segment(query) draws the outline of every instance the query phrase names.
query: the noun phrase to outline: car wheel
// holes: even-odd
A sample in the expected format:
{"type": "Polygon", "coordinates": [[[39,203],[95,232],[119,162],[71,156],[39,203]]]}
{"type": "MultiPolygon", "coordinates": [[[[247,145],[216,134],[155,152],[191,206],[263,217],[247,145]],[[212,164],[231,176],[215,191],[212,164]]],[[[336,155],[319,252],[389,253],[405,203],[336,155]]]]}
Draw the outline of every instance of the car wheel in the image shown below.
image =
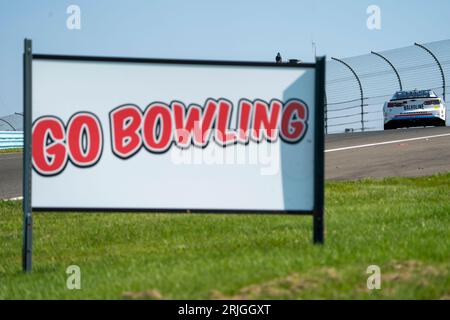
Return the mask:
{"type": "Polygon", "coordinates": [[[440,120],[436,126],[441,127],[442,127],[446,126],[446,122],[444,120],[440,120]]]}

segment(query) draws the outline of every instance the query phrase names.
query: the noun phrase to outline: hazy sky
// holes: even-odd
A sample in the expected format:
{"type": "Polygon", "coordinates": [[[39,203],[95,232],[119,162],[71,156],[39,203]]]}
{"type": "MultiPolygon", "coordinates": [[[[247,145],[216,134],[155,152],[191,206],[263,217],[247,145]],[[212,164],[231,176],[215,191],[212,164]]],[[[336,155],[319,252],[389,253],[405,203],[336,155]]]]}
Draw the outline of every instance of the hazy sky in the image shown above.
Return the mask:
{"type": "Polygon", "coordinates": [[[202,0],[177,1],[147,0],[0,0],[0,116],[22,111],[22,61],[23,39],[27,37],[33,39],[33,51],[39,53],[174,58],[273,61],[278,50],[286,58],[298,58],[308,61],[313,60],[312,39],[317,43],[317,53],[321,55],[346,57],[410,45],[416,42],[427,42],[450,38],[450,1],[446,0],[336,0],[308,1],[304,0],[290,1],[245,1],[230,0],[224,1],[202,0]],[[81,8],[81,30],[69,30],[65,24],[69,16],[66,12],[68,6],[74,4],[81,8]],[[368,16],[366,10],[369,5],[377,5],[381,10],[381,30],[368,30],[366,23],[368,16]]]}

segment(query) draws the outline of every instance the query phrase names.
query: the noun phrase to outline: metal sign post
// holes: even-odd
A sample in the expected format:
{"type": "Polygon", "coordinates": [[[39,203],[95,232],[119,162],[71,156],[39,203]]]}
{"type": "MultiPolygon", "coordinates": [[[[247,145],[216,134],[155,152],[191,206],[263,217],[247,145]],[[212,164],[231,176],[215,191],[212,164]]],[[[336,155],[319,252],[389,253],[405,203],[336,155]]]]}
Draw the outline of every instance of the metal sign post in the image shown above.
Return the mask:
{"type": "Polygon", "coordinates": [[[313,240],[315,244],[324,244],[324,163],[324,120],[325,98],[325,74],[326,62],[325,57],[321,57],[316,59],[316,82],[315,86],[316,96],[316,110],[315,117],[316,115],[315,138],[316,142],[315,163],[315,208],[313,216],[313,240]]]}
{"type": "Polygon", "coordinates": [[[32,44],[31,40],[25,39],[24,43],[23,66],[23,80],[24,94],[23,98],[24,108],[24,126],[24,143],[23,166],[23,236],[22,263],[23,271],[27,272],[31,272],[32,266],[32,217],[31,194],[31,184],[32,164],[31,143],[32,107],[32,95],[31,90],[32,78],[32,44]]]}

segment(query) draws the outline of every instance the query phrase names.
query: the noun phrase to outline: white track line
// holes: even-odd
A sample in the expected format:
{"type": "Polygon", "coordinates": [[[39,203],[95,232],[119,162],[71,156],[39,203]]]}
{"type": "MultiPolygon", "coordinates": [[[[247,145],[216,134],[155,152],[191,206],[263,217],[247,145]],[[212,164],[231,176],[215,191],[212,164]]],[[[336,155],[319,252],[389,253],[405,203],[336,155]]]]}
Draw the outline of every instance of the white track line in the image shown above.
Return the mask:
{"type": "Polygon", "coordinates": [[[349,150],[375,146],[382,145],[392,144],[411,141],[427,139],[440,137],[449,136],[450,136],[450,133],[446,134],[444,134],[428,136],[419,137],[407,139],[389,141],[360,145],[351,146],[339,148],[325,150],[325,153],[332,152],[349,150]]]}
{"type": "Polygon", "coordinates": [[[5,160],[17,159],[21,158],[21,153],[0,153],[0,161],[5,160]]]}
{"type": "Polygon", "coordinates": [[[13,198],[0,200],[1,201],[16,201],[21,200],[24,198],[22,197],[17,197],[13,198]]]}
{"type": "Polygon", "coordinates": [[[11,157],[0,157],[0,161],[5,160],[19,159],[22,158],[17,156],[13,156],[11,157]]]}

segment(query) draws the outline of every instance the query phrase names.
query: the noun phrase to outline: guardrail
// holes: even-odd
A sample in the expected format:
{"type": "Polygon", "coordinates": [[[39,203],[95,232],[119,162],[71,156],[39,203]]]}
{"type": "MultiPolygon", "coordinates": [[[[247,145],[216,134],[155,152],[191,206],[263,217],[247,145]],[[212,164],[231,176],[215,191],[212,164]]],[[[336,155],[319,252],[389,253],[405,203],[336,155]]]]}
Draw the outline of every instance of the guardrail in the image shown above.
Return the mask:
{"type": "Polygon", "coordinates": [[[0,150],[3,149],[23,148],[23,132],[21,131],[0,131],[0,150]]]}

